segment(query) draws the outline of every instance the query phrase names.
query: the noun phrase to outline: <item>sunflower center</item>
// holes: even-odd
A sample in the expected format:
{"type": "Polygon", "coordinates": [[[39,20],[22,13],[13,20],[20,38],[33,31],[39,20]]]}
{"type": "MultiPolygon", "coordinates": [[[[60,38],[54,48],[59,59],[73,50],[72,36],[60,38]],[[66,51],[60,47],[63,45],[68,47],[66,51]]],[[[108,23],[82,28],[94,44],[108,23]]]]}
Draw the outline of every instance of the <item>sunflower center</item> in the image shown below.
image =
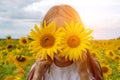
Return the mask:
{"type": "Polygon", "coordinates": [[[13,46],[12,45],[8,45],[7,48],[7,49],[11,49],[13,46]]]}
{"type": "Polygon", "coordinates": [[[49,34],[44,36],[41,38],[41,46],[45,48],[49,48],[53,46],[55,41],[55,40],[54,36],[53,36],[49,34]]]}
{"type": "Polygon", "coordinates": [[[114,58],[118,60],[120,59],[117,55],[117,57],[114,58]]]}
{"type": "Polygon", "coordinates": [[[21,56],[17,56],[16,59],[16,60],[20,62],[24,62],[26,59],[26,58],[20,55],[21,56]]]}
{"type": "Polygon", "coordinates": [[[108,72],[108,68],[106,67],[102,67],[102,69],[103,73],[107,73],[108,72]]]}
{"type": "Polygon", "coordinates": [[[8,39],[11,39],[11,37],[8,37],[8,39]]]}
{"type": "Polygon", "coordinates": [[[113,56],[113,53],[111,52],[108,53],[110,54],[108,55],[113,56]]]}
{"type": "Polygon", "coordinates": [[[27,42],[24,38],[22,41],[25,45],[27,42]]]}
{"type": "Polygon", "coordinates": [[[120,47],[118,47],[118,50],[120,50],[120,47]]]}
{"type": "Polygon", "coordinates": [[[69,37],[67,43],[69,46],[69,47],[73,48],[78,47],[79,43],[80,45],[80,40],[78,36],[74,35],[73,35],[69,37]]]}

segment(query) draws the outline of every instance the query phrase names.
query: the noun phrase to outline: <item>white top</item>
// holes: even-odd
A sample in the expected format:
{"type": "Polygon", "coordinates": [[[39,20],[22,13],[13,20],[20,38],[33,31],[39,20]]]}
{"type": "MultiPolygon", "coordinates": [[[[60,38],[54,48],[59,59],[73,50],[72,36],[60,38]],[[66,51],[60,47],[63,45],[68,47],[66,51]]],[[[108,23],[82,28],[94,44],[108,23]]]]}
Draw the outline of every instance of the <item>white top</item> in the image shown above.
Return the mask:
{"type": "MultiPolygon", "coordinates": [[[[76,65],[74,62],[72,65],[65,67],[59,67],[57,66],[53,63],[50,68],[50,72],[49,70],[45,73],[44,77],[45,75],[45,79],[43,80],[80,80],[80,77],[76,69],[76,65]]],[[[90,80],[95,80],[93,78],[89,72],[90,71],[88,71],[90,78],[89,76],[90,80]]]]}
{"type": "MultiPolygon", "coordinates": [[[[54,63],[50,66],[50,70],[47,70],[44,76],[44,79],[42,80],[80,80],[80,77],[78,73],[76,68],[76,64],[74,63],[69,66],[65,67],[60,67],[56,66],[54,63]]],[[[89,79],[90,80],[95,80],[91,73],[90,73],[88,69],[89,79]]],[[[31,69],[34,67],[35,67],[36,63],[35,65],[34,63],[31,69]]]]}

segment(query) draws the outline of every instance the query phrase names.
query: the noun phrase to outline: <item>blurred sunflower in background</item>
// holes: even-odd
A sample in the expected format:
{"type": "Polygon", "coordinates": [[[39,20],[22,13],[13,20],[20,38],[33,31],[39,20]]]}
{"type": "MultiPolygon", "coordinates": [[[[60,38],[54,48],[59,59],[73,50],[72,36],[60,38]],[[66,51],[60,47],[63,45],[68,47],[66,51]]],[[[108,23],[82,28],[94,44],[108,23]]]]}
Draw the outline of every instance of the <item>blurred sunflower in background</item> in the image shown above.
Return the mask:
{"type": "Polygon", "coordinates": [[[23,68],[19,67],[13,72],[16,76],[17,75],[21,77],[23,77],[25,74],[25,70],[23,68]]]}
{"type": "Polygon", "coordinates": [[[9,44],[6,46],[6,50],[9,50],[13,48],[13,45],[11,44],[9,44]]]}
{"type": "Polygon", "coordinates": [[[119,62],[120,62],[120,55],[116,54],[115,59],[116,60],[119,62]]]}
{"type": "Polygon", "coordinates": [[[64,34],[62,38],[62,42],[60,43],[63,45],[63,49],[64,48],[62,53],[60,53],[60,56],[65,57],[65,58],[70,60],[77,61],[79,59],[81,59],[82,54],[83,50],[85,52],[89,47],[90,42],[88,41],[93,37],[89,35],[93,32],[93,30],[87,29],[86,30],[83,24],[71,22],[70,24],[66,23],[65,24],[66,26],[63,34],[64,34]]]}
{"type": "Polygon", "coordinates": [[[114,60],[116,56],[115,52],[112,50],[106,50],[105,53],[105,55],[109,58],[114,60]]]}
{"type": "Polygon", "coordinates": [[[6,36],[6,40],[8,41],[11,41],[12,39],[12,37],[10,36],[6,36]]]}
{"type": "Polygon", "coordinates": [[[112,74],[112,69],[109,65],[103,64],[102,63],[101,67],[103,74],[104,78],[108,78],[108,76],[112,74]]]}
{"type": "Polygon", "coordinates": [[[105,60],[105,58],[101,58],[101,60],[97,60],[101,63],[99,64],[109,65],[109,64],[108,60],[105,60]]]}
{"type": "Polygon", "coordinates": [[[98,60],[102,60],[101,59],[99,51],[95,50],[89,50],[92,55],[98,60]]]}
{"type": "Polygon", "coordinates": [[[33,40],[30,44],[32,51],[31,53],[33,53],[37,54],[37,58],[41,53],[42,59],[47,59],[47,56],[51,57],[52,60],[54,56],[54,53],[57,53],[57,51],[61,50],[60,42],[61,38],[61,29],[63,28],[56,29],[56,24],[54,20],[53,22],[52,22],[47,25],[46,26],[46,22],[44,22],[44,26],[43,27],[41,23],[41,28],[36,25],[34,25],[35,30],[31,30],[30,34],[30,38],[33,40]]]}
{"type": "Polygon", "coordinates": [[[11,57],[13,61],[15,66],[18,67],[26,67],[28,63],[30,60],[31,59],[27,56],[21,55],[16,55],[12,57],[11,57]]]}
{"type": "Polygon", "coordinates": [[[3,50],[2,52],[1,50],[1,55],[4,61],[6,58],[7,58],[9,53],[8,50],[3,50]]]}
{"type": "Polygon", "coordinates": [[[19,39],[19,43],[24,46],[28,44],[28,39],[26,37],[22,37],[19,39]]]}
{"type": "Polygon", "coordinates": [[[119,53],[120,55],[120,45],[118,45],[117,44],[116,49],[119,53]]]}

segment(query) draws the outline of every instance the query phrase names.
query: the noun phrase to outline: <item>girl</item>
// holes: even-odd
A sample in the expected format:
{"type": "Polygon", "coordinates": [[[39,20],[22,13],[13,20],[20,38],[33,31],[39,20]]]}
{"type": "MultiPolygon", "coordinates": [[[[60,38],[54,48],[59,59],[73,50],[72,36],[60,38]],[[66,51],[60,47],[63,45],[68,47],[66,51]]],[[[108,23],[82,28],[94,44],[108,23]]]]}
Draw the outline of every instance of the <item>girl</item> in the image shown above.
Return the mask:
{"type": "MultiPolygon", "coordinates": [[[[88,49],[87,52],[88,53],[83,53],[82,58],[82,60],[75,62],[67,60],[63,57],[61,57],[56,54],[55,54],[53,62],[48,55],[49,60],[41,60],[41,57],[38,58],[36,62],[32,67],[29,73],[27,80],[103,80],[103,76],[101,68],[99,64],[93,57],[90,53],[88,49]]],[[[47,25],[54,20],[56,21],[56,25],[58,29],[61,26],[65,27],[64,21],[65,22],[70,23],[72,21],[76,22],[80,22],[81,25],[82,23],[82,22],[79,16],[79,15],[71,6],[67,5],[58,5],[53,7],[48,11],[43,20],[43,23],[45,19],[47,25]]]]}

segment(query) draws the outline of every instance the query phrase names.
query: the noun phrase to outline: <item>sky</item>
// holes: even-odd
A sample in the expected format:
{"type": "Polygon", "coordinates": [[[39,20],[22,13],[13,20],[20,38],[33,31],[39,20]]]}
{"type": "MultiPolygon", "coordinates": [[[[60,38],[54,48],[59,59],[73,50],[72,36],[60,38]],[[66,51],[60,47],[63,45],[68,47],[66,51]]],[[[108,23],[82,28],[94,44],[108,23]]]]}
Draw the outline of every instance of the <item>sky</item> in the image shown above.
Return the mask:
{"type": "Polygon", "coordinates": [[[95,31],[91,34],[94,38],[95,39],[111,39],[116,38],[120,36],[120,0],[0,0],[0,38],[6,38],[6,36],[10,35],[11,37],[16,39],[22,37],[26,37],[29,33],[31,29],[33,29],[34,24],[39,24],[42,20],[47,11],[54,5],[67,4],[73,7],[79,14],[82,20],[85,25],[85,27],[93,29],[95,31]]]}

